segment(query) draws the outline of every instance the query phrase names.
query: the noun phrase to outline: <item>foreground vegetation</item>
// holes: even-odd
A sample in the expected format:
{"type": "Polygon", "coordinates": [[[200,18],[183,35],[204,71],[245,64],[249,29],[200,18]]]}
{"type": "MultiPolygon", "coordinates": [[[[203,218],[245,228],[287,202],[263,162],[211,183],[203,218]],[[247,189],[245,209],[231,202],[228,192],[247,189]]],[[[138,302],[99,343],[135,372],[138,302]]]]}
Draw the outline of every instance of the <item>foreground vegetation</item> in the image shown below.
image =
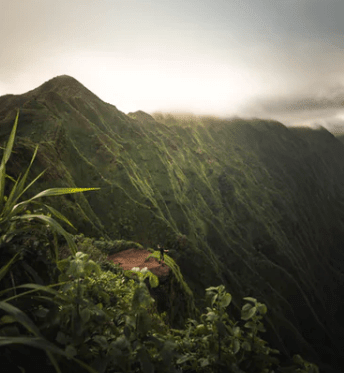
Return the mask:
{"type": "Polygon", "coordinates": [[[72,227],[71,223],[57,211],[44,203],[36,201],[41,197],[86,191],[97,188],[60,189],[48,189],[28,200],[19,202],[25,192],[38,178],[25,187],[25,182],[36,153],[24,175],[15,180],[6,175],[6,164],[11,154],[18,120],[18,114],[4,153],[0,167],[0,228],[1,232],[0,295],[0,351],[2,368],[10,372],[26,372],[32,370],[50,372],[134,372],[153,373],[202,372],[267,373],[320,372],[316,366],[295,355],[291,366],[282,367],[278,357],[279,351],[269,347],[259,334],[265,331],[262,321],[268,307],[251,297],[243,298],[248,302],[241,308],[241,320],[237,321],[230,318],[226,310],[233,299],[223,285],[206,289],[206,311],[197,320],[189,318],[184,329],[171,329],[166,320],[166,314],[159,314],[145,282],[147,277],[152,288],[159,286],[158,278],[145,269],[134,268],[130,271],[124,271],[117,266],[106,262],[104,253],[90,244],[76,243],[72,236],[51,215],[72,227]],[[63,253],[60,249],[62,236],[68,244],[69,253],[63,253]],[[13,182],[12,188],[8,187],[7,181],[13,182]]]}

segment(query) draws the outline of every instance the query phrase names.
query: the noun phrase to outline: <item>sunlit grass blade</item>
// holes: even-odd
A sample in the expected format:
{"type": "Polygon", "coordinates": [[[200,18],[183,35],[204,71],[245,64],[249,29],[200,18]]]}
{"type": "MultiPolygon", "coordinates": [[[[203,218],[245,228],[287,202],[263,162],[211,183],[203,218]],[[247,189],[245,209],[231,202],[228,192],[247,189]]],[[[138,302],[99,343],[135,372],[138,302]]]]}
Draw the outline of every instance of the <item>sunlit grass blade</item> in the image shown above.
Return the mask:
{"type": "Polygon", "coordinates": [[[15,188],[14,199],[15,201],[23,194],[26,189],[24,189],[26,180],[29,172],[30,170],[37,153],[38,148],[38,144],[35,149],[34,153],[32,157],[29,165],[25,173],[21,179],[19,183],[17,188],[15,188]]]}
{"type": "Polygon", "coordinates": [[[45,207],[55,216],[69,225],[74,229],[76,230],[76,229],[70,221],[63,215],[58,211],[52,207],[48,205],[42,204],[45,207]]]}
{"type": "Polygon", "coordinates": [[[87,191],[96,190],[100,190],[100,188],[50,188],[52,189],[48,189],[39,193],[30,200],[33,200],[37,198],[48,196],[55,196],[69,194],[77,193],[87,191]]]}
{"type": "MultiPolygon", "coordinates": [[[[9,198],[3,210],[3,215],[5,219],[9,219],[23,210],[23,209],[18,210],[19,206],[22,206],[22,204],[28,204],[31,200],[31,199],[22,202],[16,205],[15,204],[18,200],[30,187],[32,185],[47,171],[45,170],[39,174],[27,187],[23,190],[14,198],[9,198]]],[[[13,188],[11,194],[15,192],[15,188],[17,187],[17,182],[16,184],[13,188]]],[[[18,186],[18,190],[19,192],[19,188],[18,186]]]]}
{"type": "Polygon", "coordinates": [[[34,184],[46,171],[47,170],[43,170],[30,184],[29,183],[18,197],[18,199],[34,184]]]}
{"type": "Polygon", "coordinates": [[[15,182],[14,186],[12,188],[10,195],[9,195],[2,211],[1,214],[3,217],[7,217],[6,216],[13,206],[12,201],[17,190],[20,177],[19,175],[19,177],[15,182]]]}
{"type": "MultiPolygon", "coordinates": [[[[23,293],[18,294],[9,298],[6,298],[6,302],[13,300],[18,298],[35,292],[42,291],[52,295],[56,297],[58,297],[54,299],[56,300],[57,298],[68,302],[69,298],[62,293],[60,293],[56,290],[52,289],[54,287],[58,287],[66,284],[66,282],[61,282],[59,283],[46,286],[35,284],[25,284],[17,286],[16,289],[18,289],[23,288],[23,289],[27,288],[32,289],[23,293]]],[[[0,292],[0,296],[1,296],[7,292],[11,292],[14,288],[10,288],[4,290],[0,292]]]]}
{"type": "MultiPolygon", "coordinates": [[[[51,196],[56,196],[81,192],[93,190],[100,190],[100,188],[52,188],[41,192],[36,195],[30,199],[26,201],[21,202],[14,206],[11,212],[8,217],[9,218],[16,215],[24,210],[25,206],[26,205],[35,199],[42,197],[51,196]]],[[[42,174],[46,171],[44,171],[23,191],[22,195],[42,174]]],[[[75,229],[71,223],[67,221],[65,217],[61,219],[65,221],[75,229]]],[[[62,214],[61,216],[58,216],[61,218],[62,214]]]]}
{"type": "MultiPolygon", "coordinates": [[[[30,214],[26,214],[26,215],[17,216],[13,217],[13,220],[20,220],[37,219],[45,223],[49,224],[50,227],[54,230],[62,235],[63,235],[67,242],[69,247],[71,250],[73,255],[75,255],[77,251],[77,249],[76,245],[72,239],[70,234],[64,230],[60,224],[50,217],[43,215],[30,214]]],[[[58,259],[57,257],[56,260],[58,259]]]]}
{"type": "Polygon", "coordinates": [[[12,150],[16,132],[18,121],[19,115],[19,111],[18,109],[17,113],[13,127],[8,141],[6,147],[4,151],[2,162],[5,164],[7,163],[10,157],[12,150]]]}
{"type": "Polygon", "coordinates": [[[11,211],[5,215],[1,214],[0,224],[2,224],[9,220],[14,216],[17,215],[25,210],[27,205],[29,204],[30,200],[28,200],[19,203],[13,207],[11,211]]]}
{"type": "Polygon", "coordinates": [[[22,204],[24,205],[26,203],[27,205],[30,201],[32,205],[34,204],[41,207],[45,207],[47,210],[51,212],[51,214],[55,216],[66,223],[70,226],[75,230],[77,230],[76,229],[70,221],[63,215],[57,210],[50,206],[38,201],[34,201],[28,200],[27,201],[23,201],[23,202],[15,206],[15,207],[12,211],[11,215],[9,217],[17,215],[17,211],[16,208],[22,204]]]}
{"type": "Polygon", "coordinates": [[[2,279],[6,274],[9,270],[9,269],[13,263],[17,260],[17,258],[20,254],[21,253],[16,253],[9,262],[0,268],[0,282],[2,279]]]}
{"type": "Polygon", "coordinates": [[[0,211],[2,211],[2,209],[4,201],[4,196],[5,180],[6,172],[5,163],[3,162],[1,162],[0,169],[0,211]]]}
{"type": "Polygon", "coordinates": [[[6,173],[6,178],[7,178],[14,182],[15,184],[16,180],[14,178],[7,174],[6,173]]]}
{"type": "Polygon", "coordinates": [[[4,199],[5,180],[6,174],[6,164],[11,154],[15,137],[17,126],[19,114],[18,110],[16,117],[15,122],[5,149],[3,155],[0,167],[0,211],[2,210],[4,199]]]}

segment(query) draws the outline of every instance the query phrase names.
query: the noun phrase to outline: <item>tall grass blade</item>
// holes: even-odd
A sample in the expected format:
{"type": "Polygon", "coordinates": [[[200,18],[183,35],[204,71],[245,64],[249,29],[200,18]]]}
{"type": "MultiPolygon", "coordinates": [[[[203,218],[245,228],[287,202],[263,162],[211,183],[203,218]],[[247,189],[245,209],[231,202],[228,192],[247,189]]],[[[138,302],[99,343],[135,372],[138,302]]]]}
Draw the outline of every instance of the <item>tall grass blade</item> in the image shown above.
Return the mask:
{"type": "Polygon", "coordinates": [[[22,311],[16,307],[10,304],[5,301],[0,301],[0,309],[4,310],[4,311],[12,316],[21,324],[31,333],[38,337],[39,337],[43,338],[38,328],[26,314],[22,311]]]}
{"type": "Polygon", "coordinates": [[[6,274],[9,270],[11,266],[17,259],[17,258],[20,254],[19,252],[15,254],[9,262],[0,268],[0,282],[2,279],[6,274]]]}
{"type": "Polygon", "coordinates": [[[63,215],[57,210],[52,207],[48,205],[42,204],[45,207],[55,216],[69,225],[75,230],[77,230],[76,229],[70,221],[63,215]]]}
{"type": "Polygon", "coordinates": [[[50,217],[44,215],[30,214],[24,214],[26,215],[17,216],[13,217],[13,220],[20,220],[37,219],[43,222],[48,224],[54,231],[56,231],[62,235],[66,240],[70,249],[71,249],[73,255],[75,255],[77,251],[77,249],[76,245],[72,239],[70,234],[64,230],[60,224],[50,217]]]}
{"type": "MultiPolygon", "coordinates": [[[[7,178],[14,182],[15,184],[16,180],[14,178],[9,175],[6,174],[6,178],[7,178]]],[[[14,153],[14,152],[13,151],[13,153],[14,153]]]]}
{"type": "Polygon", "coordinates": [[[13,146],[19,115],[19,111],[18,109],[14,125],[11,132],[10,136],[3,154],[3,156],[0,167],[0,211],[3,211],[2,210],[4,199],[5,180],[6,174],[6,166],[5,166],[11,154],[13,146]]]}
{"type": "Polygon", "coordinates": [[[7,143],[6,148],[3,155],[3,159],[2,162],[7,163],[10,157],[12,150],[16,132],[18,121],[19,115],[19,111],[18,109],[14,125],[11,132],[9,139],[7,143]]]}
{"type": "Polygon", "coordinates": [[[32,165],[37,153],[38,148],[38,144],[35,149],[34,153],[32,157],[29,165],[24,175],[20,181],[17,188],[15,190],[15,200],[17,200],[23,193],[26,189],[24,191],[24,188],[27,177],[32,165]]]}
{"type": "MultiPolygon", "coordinates": [[[[15,204],[22,195],[47,171],[45,170],[39,174],[31,183],[14,198],[9,198],[4,208],[3,213],[4,218],[6,221],[6,218],[9,219],[23,210],[23,208],[18,210],[19,206],[22,206],[22,204],[28,204],[31,200],[31,199],[22,202],[16,205],[15,204]]],[[[17,186],[15,185],[12,190],[11,195],[16,191],[14,190],[17,186]]]]}
{"type": "Polygon", "coordinates": [[[34,184],[46,171],[47,170],[43,170],[30,184],[29,183],[18,197],[18,199],[34,184]]]}
{"type": "Polygon", "coordinates": [[[100,190],[100,188],[50,188],[52,189],[48,189],[39,193],[30,200],[46,196],[55,196],[69,194],[77,193],[86,191],[95,190],[100,190]]]}
{"type": "MultiPolygon", "coordinates": [[[[46,286],[42,285],[34,284],[28,284],[20,285],[15,288],[19,289],[22,288],[26,288],[33,289],[22,293],[21,293],[15,296],[6,299],[6,302],[13,300],[18,298],[35,292],[42,291],[53,295],[58,298],[55,298],[54,301],[60,301],[57,299],[60,299],[65,301],[69,301],[69,298],[62,293],[60,293],[59,292],[51,288],[54,287],[61,286],[66,284],[66,282],[63,282],[59,283],[46,286]]],[[[11,288],[0,292],[0,296],[1,296],[5,293],[14,290],[11,288]]]]}

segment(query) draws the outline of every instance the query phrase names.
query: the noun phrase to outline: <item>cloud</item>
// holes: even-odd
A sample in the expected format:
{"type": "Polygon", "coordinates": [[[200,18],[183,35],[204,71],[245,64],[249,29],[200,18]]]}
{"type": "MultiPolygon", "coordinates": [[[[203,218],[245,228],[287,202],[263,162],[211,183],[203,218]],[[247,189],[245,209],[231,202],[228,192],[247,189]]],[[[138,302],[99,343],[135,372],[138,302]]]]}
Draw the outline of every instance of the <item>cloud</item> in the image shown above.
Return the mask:
{"type": "Polygon", "coordinates": [[[269,114],[298,112],[303,111],[320,111],[344,108],[344,85],[339,85],[337,86],[333,86],[326,89],[319,89],[319,91],[315,93],[306,93],[284,97],[262,98],[258,98],[250,104],[252,110],[258,110],[269,114]]]}

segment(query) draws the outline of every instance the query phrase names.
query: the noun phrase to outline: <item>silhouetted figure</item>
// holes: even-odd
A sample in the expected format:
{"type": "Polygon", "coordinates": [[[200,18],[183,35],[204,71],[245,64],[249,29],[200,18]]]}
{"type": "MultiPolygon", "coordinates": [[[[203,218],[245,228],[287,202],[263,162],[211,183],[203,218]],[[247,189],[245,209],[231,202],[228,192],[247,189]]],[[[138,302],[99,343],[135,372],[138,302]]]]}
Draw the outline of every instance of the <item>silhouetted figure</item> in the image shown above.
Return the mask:
{"type": "Polygon", "coordinates": [[[162,260],[164,263],[164,252],[168,252],[170,250],[166,250],[159,244],[157,245],[159,252],[160,250],[160,259],[159,264],[162,260]]]}

